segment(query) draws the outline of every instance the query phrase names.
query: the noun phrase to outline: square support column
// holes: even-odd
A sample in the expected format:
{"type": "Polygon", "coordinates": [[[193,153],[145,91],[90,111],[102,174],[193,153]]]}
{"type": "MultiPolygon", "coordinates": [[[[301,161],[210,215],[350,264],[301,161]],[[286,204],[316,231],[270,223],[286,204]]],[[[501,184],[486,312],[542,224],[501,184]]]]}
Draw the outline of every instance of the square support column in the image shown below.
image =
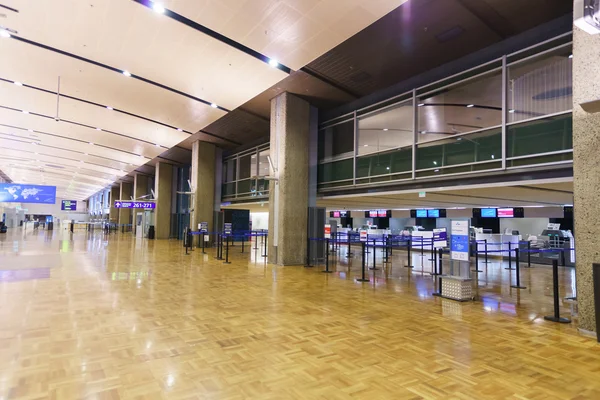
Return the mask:
{"type": "Polygon", "coordinates": [[[271,175],[279,180],[270,182],[269,209],[269,249],[268,258],[269,262],[281,265],[304,265],[306,257],[308,213],[309,197],[309,163],[310,121],[310,104],[301,98],[285,92],[271,100],[270,154],[275,170],[271,170],[271,175]]]}
{"type": "Polygon", "coordinates": [[[119,209],[115,208],[114,205],[115,200],[119,200],[120,198],[120,187],[114,186],[110,188],[110,202],[109,206],[110,206],[109,220],[112,222],[118,222],[119,216],[119,209]]]}
{"type": "Polygon", "coordinates": [[[171,221],[172,195],[173,173],[173,169],[172,165],[160,162],[157,162],[155,169],[155,192],[156,198],[155,221],[155,239],[167,239],[170,237],[171,221]]]}
{"type": "Polygon", "coordinates": [[[195,194],[191,196],[191,203],[190,205],[193,210],[190,221],[190,227],[193,231],[197,231],[199,222],[208,222],[209,226],[209,232],[214,231],[213,220],[215,189],[215,146],[209,143],[197,141],[192,144],[192,164],[190,180],[195,194]]]}
{"type": "Polygon", "coordinates": [[[579,104],[600,99],[600,86],[598,78],[600,74],[600,64],[597,59],[600,52],[600,35],[590,35],[574,26],[573,33],[573,152],[574,174],[574,220],[576,255],[577,297],[579,316],[579,328],[586,331],[596,331],[596,316],[594,302],[594,292],[592,263],[600,263],[600,252],[598,248],[598,238],[600,234],[600,204],[598,200],[598,189],[600,185],[600,165],[598,161],[598,150],[600,146],[600,113],[587,113],[579,104]]]}
{"type": "MultiPolygon", "coordinates": [[[[132,185],[129,183],[121,182],[120,187],[120,200],[129,200],[132,195],[132,185]]],[[[125,209],[121,208],[119,211],[119,225],[130,224],[131,218],[131,209],[125,209]]]]}

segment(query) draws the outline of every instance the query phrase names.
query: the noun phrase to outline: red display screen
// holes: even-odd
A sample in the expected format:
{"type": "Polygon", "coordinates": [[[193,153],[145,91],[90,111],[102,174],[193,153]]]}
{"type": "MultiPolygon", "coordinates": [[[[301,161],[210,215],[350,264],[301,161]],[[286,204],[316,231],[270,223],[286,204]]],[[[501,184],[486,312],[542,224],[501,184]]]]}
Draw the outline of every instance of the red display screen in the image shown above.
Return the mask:
{"type": "Polygon", "coordinates": [[[333,213],[333,217],[335,218],[339,218],[340,216],[340,212],[338,211],[334,211],[333,213]]]}
{"type": "Polygon", "coordinates": [[[369,211],[369,217],[374,218],[378,217],[378,210],[373,210],[369,211]]]}
{"type": "Polygon", "coordinates": [[[378,210],[378,217],[387,217],[387,210],[378,210]]]}
{"type": "Polygon", "coordinates": [[[498,218],[513,218],[514,216],[514,212],[513,208],[500,208],[497,210],[497,214],[498,218]]]}

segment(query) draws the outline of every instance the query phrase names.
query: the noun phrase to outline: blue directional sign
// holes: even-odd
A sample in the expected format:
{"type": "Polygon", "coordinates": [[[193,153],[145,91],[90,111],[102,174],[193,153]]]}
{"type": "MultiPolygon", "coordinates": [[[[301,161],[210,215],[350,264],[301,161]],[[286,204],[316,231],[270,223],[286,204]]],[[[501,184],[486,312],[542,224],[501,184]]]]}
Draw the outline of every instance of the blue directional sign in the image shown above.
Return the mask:
{"type": "Polygon", "coordinates": [[[34,203],[51,204],[56,204],[56,186],[49,186],[25,184],[13,183],[0,183],[0,202],[34,203]]]}
{"type": "Polygon", "coordinates": [[[127,201],[115,201],[114,203],[114,207],[116,208],[135,209],[155,209],[156,207],[156,203],[152,202],[147,202],[127,201]]]}

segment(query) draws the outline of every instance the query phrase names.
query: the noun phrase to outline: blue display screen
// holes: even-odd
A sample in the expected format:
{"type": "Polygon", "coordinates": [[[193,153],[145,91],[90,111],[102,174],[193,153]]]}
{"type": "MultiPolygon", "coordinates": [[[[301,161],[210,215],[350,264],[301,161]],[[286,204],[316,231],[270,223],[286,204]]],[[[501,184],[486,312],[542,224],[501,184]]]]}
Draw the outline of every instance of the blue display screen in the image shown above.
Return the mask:
{"type": "Polygon", "coordinates": [[[439,215],[440,213],[438,209],[433,209],[435,210],[427,210],[427,216],[430,218],[439,218],[439,215]]]}
{"type": "Polygon", "coordinates": [[[427,210],[416,210],[416,217],[419,218],[427,218],[427,210]]]}
{"type": "Polygon", "coordinates": [[[482,208],[481,211],[481,217],[486,218],[496,218],[497,216],[497,212],[495,208],[482,208]]]}
{"type": "Polygon", "coordinates": [[[0,183],[0,202],[38,203],[47,204],[55,204],[56,200],[56,186],[48,186],[14,183],[0,183]]]}

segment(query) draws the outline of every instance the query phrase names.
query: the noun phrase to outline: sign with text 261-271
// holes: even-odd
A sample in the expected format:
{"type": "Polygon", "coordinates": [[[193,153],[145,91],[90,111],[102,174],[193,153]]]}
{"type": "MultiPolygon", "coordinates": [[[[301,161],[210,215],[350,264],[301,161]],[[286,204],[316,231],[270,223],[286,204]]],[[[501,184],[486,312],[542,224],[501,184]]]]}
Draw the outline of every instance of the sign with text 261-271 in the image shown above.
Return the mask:
{"type": "Polygon", "coordinates": [[[155,209],[157,205],[153,202],[147,202],[127,201],[115,201],[114,204],[115,208],[123,208],[144,209],[155,209]]]}
{"type": "Polygon", "coordinates": [[[13,183],[0,183],[0,202],[34,203],[51,204],[56,204],[56,186],[37,185],[13,183]]]}

